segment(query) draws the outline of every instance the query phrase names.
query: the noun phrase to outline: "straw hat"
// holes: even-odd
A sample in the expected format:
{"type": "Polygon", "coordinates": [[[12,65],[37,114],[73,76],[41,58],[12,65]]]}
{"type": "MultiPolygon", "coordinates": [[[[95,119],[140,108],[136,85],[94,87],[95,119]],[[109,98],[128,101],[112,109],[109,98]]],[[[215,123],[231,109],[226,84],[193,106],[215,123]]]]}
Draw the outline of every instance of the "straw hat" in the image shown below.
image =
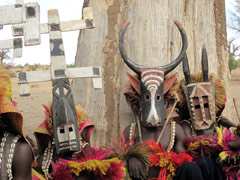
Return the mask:
{"type": "Polygon", "coordinates": [[[8,118],[8,119],[12,121],[11,125],[15,126],[11,128],[15,131],[22,136],[23,136],[22,125],[23,127],[23,119],[22,115],[17,109],[11,100],[10,101],[11,95],[11,82],[7,72],[1,65],[0,68],[0,114],[7,114],[8,118]]]}
{"type": "MultiPolygon", "coordinates": [[[[16,108],[15,104],[11,99],[12,95],[11,90],[11,82],[7,72],[1,65],[0,68],[0,115],[7,115],[7,120],[11,121],[9,124],[11,125],[11,130],[22,136],[26,142],[30,145],[33,155],[34,156],[33,150],[30,143],[25,137],[23,133],[23,117],[20,111],[16,108]]],[[[33,159],[33,166],[35,166],[36,165],[35,156],[33,159]]],[[[5,118],[0,118],[0,120],[6,120],[5,118]]]]}
{"type": "Polygon", "coordinates": [[[14,131],[15,131],[22,136],[24,136],[23,133],[22,129],[23,125],[23,119],[22,115],[17,109],[10,99],[5,95],[2,97],[2,101],[0,101],[0,114],[7,114],[8,118],[8,119],[12,121],[11,124],[14,131]]]}
{"type": "Polygon", "coordinates": [[[0,101],[1,101],[3,97],[6,93],[7,87],[7,85],[10,80],[8,74],[8,73],[0,64],[0,101]]]}

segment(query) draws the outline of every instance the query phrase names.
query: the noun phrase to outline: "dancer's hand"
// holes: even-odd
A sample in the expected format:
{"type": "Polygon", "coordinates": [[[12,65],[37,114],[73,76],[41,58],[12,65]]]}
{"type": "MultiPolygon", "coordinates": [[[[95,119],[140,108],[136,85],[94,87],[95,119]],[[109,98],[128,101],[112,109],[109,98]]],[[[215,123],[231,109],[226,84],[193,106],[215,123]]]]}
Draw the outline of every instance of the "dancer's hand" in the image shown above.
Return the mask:
{"type": "Polygon", "coordinates": [[[235,140],[231,141],[230,141],[228,146],[232,151],[236,151],[240,150],[240,149],[240,122],[237,127],[237,129],[235,126],[234,132],[232,132],[234,135],[239,136],[239,138],[235,140]]]}
{"type": "Polygon", "coordinates": [[[135,178],[140,179],[147,180],[147,178],[146,173],[144,169],[144,165],[136,158],[134,157],[132,157],[128,159],[128,170],[131,177],[131,178],[135,178]]]}
{"type": "Polygon", "coordinates": [[[233,141],[230,141],[228,147],[233,151],[239,151],[240,149],[240,136],[239,138],[233,141]]]}

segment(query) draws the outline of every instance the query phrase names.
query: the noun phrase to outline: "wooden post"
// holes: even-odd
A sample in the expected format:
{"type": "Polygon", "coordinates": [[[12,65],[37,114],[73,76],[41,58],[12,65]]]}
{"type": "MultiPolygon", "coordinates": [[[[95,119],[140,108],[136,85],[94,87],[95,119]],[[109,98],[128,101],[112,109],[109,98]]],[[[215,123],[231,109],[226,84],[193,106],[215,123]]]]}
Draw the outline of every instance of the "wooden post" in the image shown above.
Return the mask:
{"type": "MultiPolygon", "coordinates": [[[[12,5],[0,6],[0,25],[2,29],[4,25],[8,25],[12,24],[23,23],[24,19],[23,13],[24,15],[24,10],[23,1],[21,0],[16,0],[16,4],[14,5],[12,5]]],[[[13,56],[14,58],[18,58],[22,56],[22,38],[16,38],[12,39],[0,41],[0,49],[13,49],[13,56]]]]}
{"type": "Polygon", "coordinates": [[[35,2],[29,3],[24,4],[22,0],[16,0],[16,4],[15,5],[11,5],[1,6],[0,9],[0,25],[16,24],[16,28],[14,28],[14,34],[18,34],[24,35],[24,42],[25,46],[38,45],[40,44],[40,11],[39,4],[35,2]],[[20,24],[25,24],[22,28],[20,24]]]}
{"type": "Polygon", "coordinates": [[[40,8],[38,4],[39,3],[28,3],[24,5],[24,15],[25,13],[24,19],[25,19],[23,31],[24,35],[24,44],[25,46],[38,45],[41,43],[40,36],[40,8]]]}
{"type": "MultiPolygon", "coordinates": [[[[27,46],[38,45],[41,43],[41,39],[40,34],[49,33],[49,28],[47,23],[40,24],[40,8],[38,3],[34,2],[24,4],[22,0],[16,0],[16,4],[10,5],[0,6],[0,26],[8,25],[12,24],[12,36],[24,36],[24,45],[27,46]]],[[[84,8],[83,13],[83,19],[81,20],[68,21],[60,22],[61,32],[69,31],[73,31],[83,29],[90,29],[95,27],[93,20],[92,8],[84,8]]],[[[22,56],[22,45],[23,43],[21,37],[20,38],[0,41],[0,49],[13,49],[13,57],[18,58],[22,56]]]]}
{"type": "Polygon", "coordinates": [[[15,39],[4,40],[0,41],[0,49],[13,49],[13,56],[14,58],[18,58],[22,56],[22,38],[13,38],[15,39]]]}
{"type": "MultiPolygon", "coordinates": [[[[21,72],[17,74],[20,91],[20,96],[30,96],[30,91],[28,83],[34,82],[38,82],[54,80],[62,78],[96,78],[93,82],[94,88],[102,88],[101,69],[100,67],[89,67],[67,68],[66,66],[65,55],[62,37],[61,31],[63,28],[66,32],[68,28],[69,30],[84,29],[88,28],[88,25],[85,20],[76,20],[77,23],[73,23],[73,27],[67,27],[66,24],[67,22],[61,23],[57,10],[49,10],[48,13],[49,20],[48,24],[43,25],[49,29],[42,32],[46,33],[49,32],[50,42],[51,66],[51,70],[45,71],[35,71],[21,72]],[[65,26],[61,27],[62,23],[65,26]]],[[[87,20],[92,22],[89,27],[93,29],[93,20],[87,20]]],[[[88,7],[88,12],[92,13],[91,12],[88,7]]]]}
{"type": "Polygon", "coordinates": [[[0,6],[0,25],[7,25],[21,23],[23,22],[23,4],[21,2],[17,1],[18,2],[14,5],[10,5],[0,6]]]}
{"type": "MultiPolygon", "coordinates": [[[[83,9],[83,19],[79,20],[65,21],[60,22],[60,28],[61,32],[72,31],[83,29],[90,29],[95,28],[95,25],[93,21],[93,15],[92,8],[88,7],[87,7],[83,9]]],[[[27,29],[27,30],[32,28],[30,25],[29,28],[25,27],[25,24],[14,24],[12,27],[12,35],[15,36],[23,36],[24,34],[24,30],[27,29]]],[[[49,24],[47,23],[41,23],[43,24],[39,24],[40,34],[44,34],[49,33],[49,24]]]]}

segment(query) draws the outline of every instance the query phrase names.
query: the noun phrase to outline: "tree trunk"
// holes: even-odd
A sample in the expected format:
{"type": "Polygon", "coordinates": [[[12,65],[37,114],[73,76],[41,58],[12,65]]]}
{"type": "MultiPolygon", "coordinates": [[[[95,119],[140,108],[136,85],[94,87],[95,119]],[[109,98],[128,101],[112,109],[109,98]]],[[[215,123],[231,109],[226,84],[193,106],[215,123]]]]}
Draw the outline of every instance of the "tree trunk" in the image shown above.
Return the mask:
{"type": "MultiPolygon", "coordinates": [[[[74,80],[73,87],[75,102],[79,102],[85,109],[89,118],[95,125],[95,130],[92,136],[92,144],[103,145],[111,142],[114,138],[118,137],[125,127],[134,121],[133,115],[125,101],[125,98],[123,94],[126,80],[126,71],[133,73],[123,62],[118,49],[118,39],[119,31],[124,22],[129,20],[130,24],[126,32],[125,39],[125,48],[130,59],[136,63],[141,65],[156,66],[168,64],[177,57],[181,49],[181,38],[178,30],[174,23],[175,18],[181,23],[187,33],[189,46],[187,51],[191,72],[199,72],[201,68],[201,50],[204,43],[207,49],[209,62],[209,71],[216,73],[223,78],[227,89],[228,76],[229,72],[227,67],[228,61],[228,56],[226,36],[226,28],[225,7],[224,0],[204,0],[200,1],[180,0],[174,0],[170,1],[160,0],[85,0],[84,6],[88,6],[93,8],[94,20],[96,25],[95,29],[81,31],[79,37],[75,66],[102,66],[103,89],[94,89],[92,83],[91,79],[74,80]]],[[[181,64],[174,70],[179,72],[180,79],[183,76],[181,64]]]]}

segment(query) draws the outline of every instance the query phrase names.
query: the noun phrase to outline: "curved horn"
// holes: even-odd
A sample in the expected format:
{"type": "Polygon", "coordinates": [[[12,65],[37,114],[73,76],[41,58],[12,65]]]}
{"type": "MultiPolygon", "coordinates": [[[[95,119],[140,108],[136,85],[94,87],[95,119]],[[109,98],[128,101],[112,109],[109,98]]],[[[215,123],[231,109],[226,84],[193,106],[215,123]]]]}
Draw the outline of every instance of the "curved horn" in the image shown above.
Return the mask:
{"type": "Polygon", "coordinates": [[[151,68],[156,68],[165,69],[165,75],[167,74],[175,68],[182,60],[186,51],[188,44],[187,36],[184,29],[181,25],[177,20],[174,21],[178,28],[180,32],[182,39],[182,47],[181,51],[179,55],[174,61],[167,65],[156,67],[149,67],[141,66],[131,61],[128,57],[125,51],[124,46],[124,36],[127,28],[130,23],[128,20],[121,29],[119,35],[119,47],[120,53],[123,59],[130,69],[131,69],[138,74],[142,73],[141,72],[140,70],[146,68],[146,69],[151,68]]]}
{"type": "Polygon", "coordinates": [[[183,70],[187,85],[192,83],[192,79],[191,78],[189,66],[187,54],[185,54],[182,64],[183,66],[183,70]]]}
{"type": "Polygon", "coordinates": [[[133,70],[135,73],[140,74],[139,68],[140,69],[144,68],[143,67],[136,64],[129,59],[125,51],[124,44],[124,36],[127,28],[130,23],[128,20],[121,29],[119,33],[119,47],[120,53],[122,57],[122,58],[126,64],[127,64],[129,68],[133,70]]]}
{"type": "Polygon", "coordinates": [[[203,45],[202,52],[202,70],[203,78],[203,82],[208,82],[208,59],[205,45],[203,45]]]}
{"type": "Polygon", "coordinates": [[[182,40],[182,47],[181,51],[179,55],[174,61],[167,65],[166,65],[159,67],[166,70],[165,72],[165,75],[174,69],[183,59],[185,55],[187,47],[188,47],[188,41],[187,36],[184,29],[181,25],[176,19],[174,22],[178,28],[180,32],[182,40]]]}

